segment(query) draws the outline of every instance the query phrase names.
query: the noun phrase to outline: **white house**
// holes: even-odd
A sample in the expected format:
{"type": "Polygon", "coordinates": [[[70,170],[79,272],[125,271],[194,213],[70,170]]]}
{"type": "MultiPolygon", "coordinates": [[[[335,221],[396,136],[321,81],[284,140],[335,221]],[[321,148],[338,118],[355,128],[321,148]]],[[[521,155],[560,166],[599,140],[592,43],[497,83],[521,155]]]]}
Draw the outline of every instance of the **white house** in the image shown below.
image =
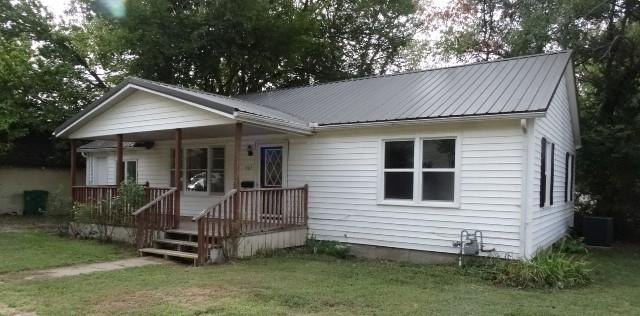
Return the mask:
{"type": "Polygon", "coordinates": [[[528,257],[562,237],[572,223],[575,150],[581,145],[571,52],[562,51],[459,66],[371,77],[229,97],[136,78],[126,80],[54,131],[55,136],[75,140],[93,140],[77,149],[87,158],[86,187],[76,187],[75,199],[86,200],[89,192],[110,187],[128,176],[151,187],[178,187],[169,194],[160,190],[154,202],[175,206],[158,212],[175,219],[150,230],[187,229],[177,216],[210,218],[198,231],[202,235],[206,224],[217,234],[221,218],[292,223],[286,212],[306,217],[294,224],[308,227],[308,236],[358,245],[455,254],[460,250],[451,246],[463,229],[483,231],[485,247],[516,258],[528,257]],[[285,191],[308,185],[308,191],[285,191]]]}

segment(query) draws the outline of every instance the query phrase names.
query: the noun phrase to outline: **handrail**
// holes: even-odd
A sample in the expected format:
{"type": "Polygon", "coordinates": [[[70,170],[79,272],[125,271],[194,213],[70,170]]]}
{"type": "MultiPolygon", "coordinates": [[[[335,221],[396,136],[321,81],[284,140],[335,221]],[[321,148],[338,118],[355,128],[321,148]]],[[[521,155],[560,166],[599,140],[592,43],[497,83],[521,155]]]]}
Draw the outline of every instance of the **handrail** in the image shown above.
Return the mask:
{"type": "MultiPolygon", "coordinates": [[[[235,189],[228,192],[217,202],[212,206],[203,210],[191,220],[196,223],[198,234],[197,252],[198,256],[198,264],[204,264],[210,257],[209,249],[213,245],[221,245],[227,238],[252,233],[304,227],[307,225],[308,211],[308,185],[299,187],[285,188],[235,189]]],[[[233,249],[229,255],[234,256],[233,249]]]]}
{"type": "Polygon", "coordinates": [[[305,189],[305,186],[301,186],[297,187],[293,187],[275,188],[258,188],[244,189],[240,189],[241,192],[247,192],[266,191],[274,191],[293,190],[298,190],[305,189]]]}
{"type": "Polygon", "coordinates": [[[135,219],[136,231],[136,244],[139,249],[151,245],[154,239],[158,237],[159,232],[167,229],[176,228],[178,224],[178,220],[177,216],[178,208],[176,197],[176,193],[178,189],[174,187],[163,193],[145,205],[130,214],[135,219]]]}
{"type": "Polygon", "coordinates": [[[170,190],[166,192],[156,198],[138,209],[131,214],[132,216],[136,216],[138,215],[158,202],[163,199],[177,191],[177,188],[173,187],[175,188],[168,189],[170,190]]]}
{"type": "Polygon", "coordinates": [[[210,207],[202,210],[201,213],[193,217],[192,220],[194,222],[200,219],[206,215],[210,210],[212,210],[220,204],[227,200],[229,197],[237,192],[237,189],[232,189],[232,190],[225,194],[217,203],[210,207]]]}
{"type": "Polygon", "coordinates": [[[117,186],[115,185],[79,185],[75,186],[72,186],[72,188],[117,188],[117,186]]]}

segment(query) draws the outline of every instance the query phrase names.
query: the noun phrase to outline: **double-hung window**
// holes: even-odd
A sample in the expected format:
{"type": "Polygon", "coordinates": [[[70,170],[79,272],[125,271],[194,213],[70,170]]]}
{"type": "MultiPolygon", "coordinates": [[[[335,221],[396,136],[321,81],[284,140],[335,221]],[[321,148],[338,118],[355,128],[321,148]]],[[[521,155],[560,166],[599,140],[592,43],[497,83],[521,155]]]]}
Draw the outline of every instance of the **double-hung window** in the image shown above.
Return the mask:
{"type": "Polygon", "coordinates": [[[137,164],[137,160],[125,160],[124,163],[125,179],[129,180],[135,183],[137,183],[138,174],[137,164]]]}
{"type": "Polygon", "coordinates": [[[574,174],[575,156],[567,152],[565,158],[565,176],[564,199],[565,202],[569,202],[573,201],[574,197],[573,188],[574,178],[574,174]]]}
{"type": "Polygon", "coordinates": [[[455,165],[456,143],[455,139],[431,139],[422,141],[422,198],[423,201],[454,201],[455,189],[455,165]]]}
{"type": "Polygon", "coordinates": [[[185,191],[208,192],[208,174],[207,170],[208,158],[208,148],[187,148],[185,156],[185,166],[186,174],[185,173],[186,184],[185,191]]]}
{"type": "Polygon", "coordinates": [[[457,177],[456,158],[457,151],[456,138],[450,137],[448,138],[424,138],[389,140],[383,141],[382,198],[383,202],[392,202],[424,204],[435,203],[453,204],[456,200],[457,177]]]}
{"type": "MultiPolygon", "coordinates": [[[[187,192],[216,193],[225,193],[225,151],[224,147],[204,147],[200,148],[188,148],[183,150],[183,159],[182,170],[179,171],[183,180],[180,184],[181,189],[187,192]]],[[[170,153],[171,156],[170,161],[171,186],[176,186],[173,175],[176,172],[174,168],[175,165],[174,152],[173,148],[170,153]]]]}
{"type": "Polygon", "coordinates": [[[414,160],[415,140],[400,140],[398,141],[389,141],[385,142],[384,147],[384,199],[413,200],[414,176],[414,160]]]}

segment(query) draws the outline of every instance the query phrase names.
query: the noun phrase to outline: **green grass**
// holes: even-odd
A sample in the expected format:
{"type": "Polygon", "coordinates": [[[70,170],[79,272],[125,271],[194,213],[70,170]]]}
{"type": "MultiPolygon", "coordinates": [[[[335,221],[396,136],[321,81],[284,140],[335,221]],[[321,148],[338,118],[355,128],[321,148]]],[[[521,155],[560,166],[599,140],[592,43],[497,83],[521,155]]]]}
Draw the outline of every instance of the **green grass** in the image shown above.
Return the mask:
{"type": "Polygon", "coordinates": [[[108,261],[134,256],[136,252],[129,247],[125,247],[115,244],[105,244],[90,240],[74,240],[43,232],[32,231],[28,232],[8,232],[0,233],[0,273],[39,269],[85,263],[108,261]]]}
{"type": "MultiPolygon", "coordinates": [[[[497,287],[484,280],[463,275],[455,266],[424,266],[394,263],[336,259],[331,257],[293,254],[247,260],[223,265],[194,268],[177,264],[158,265],[56,279],[0,283],[0,303],[24,311],[34,311],[42,315],[130,314],[137,315],[332,315],[486,315],[640,315],[640,264],[640,246],[626,246],[609,250],[594,250],[591,255],[595,273],[593,283],[587,287],[568,290],[521,290],[497,287]]],[[[5,253],[4,246],[0,246],[0,253],[5,253]]]]}

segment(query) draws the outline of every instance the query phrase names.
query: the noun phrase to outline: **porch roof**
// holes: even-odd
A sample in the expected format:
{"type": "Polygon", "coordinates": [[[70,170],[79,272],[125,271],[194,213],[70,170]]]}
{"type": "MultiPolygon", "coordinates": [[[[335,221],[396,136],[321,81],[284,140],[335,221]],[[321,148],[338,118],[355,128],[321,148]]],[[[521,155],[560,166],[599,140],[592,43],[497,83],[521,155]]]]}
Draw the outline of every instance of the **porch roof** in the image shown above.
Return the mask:
{"type": "Polygon", "coordinates": [[[308,123],[290,114],[264,106],[257,105],[247,101],[173,85],[152,81],[134,77],[130,77],[109,91],[78,113],[66,121],[54,130],[53,134],[58,137],[67,136],[69,131],[76,125],[85,120],[95,111],[122,95],[126,95],[136,90],[144,90],[154,92],[211,109],[231,116],[237,120],[252,123],[259,125],[283,129],[303,133],[310,133],[311,129],[308,123]]]}

